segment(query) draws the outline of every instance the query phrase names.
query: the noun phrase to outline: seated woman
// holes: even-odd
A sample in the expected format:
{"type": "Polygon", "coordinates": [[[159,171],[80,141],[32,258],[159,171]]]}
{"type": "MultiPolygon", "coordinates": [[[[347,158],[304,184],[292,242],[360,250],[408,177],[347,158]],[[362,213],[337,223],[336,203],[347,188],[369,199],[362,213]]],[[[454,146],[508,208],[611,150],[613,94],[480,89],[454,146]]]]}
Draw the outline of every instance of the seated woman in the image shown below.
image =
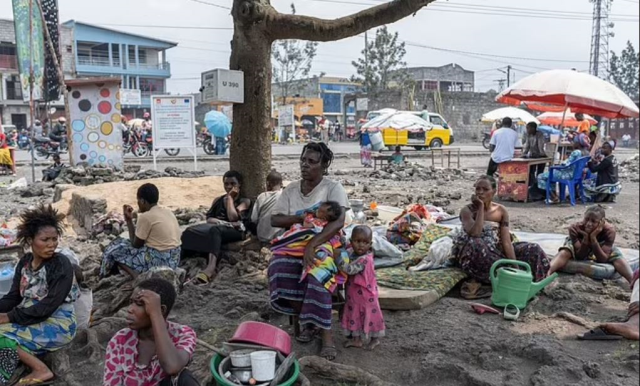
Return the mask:
{"type": "Polygon", "coordinates": [[[610,203],[615,202],[617,195],[622,191],[622,186],[618,178],[618,169],[619,165],[617,160],[613,153],[615,147],[613,141],[603,143],[601,150],[600,148],[601,159],[592,159],[588,165],[590,171],[597,174],[595,186],[586,186],[585,191],[586,196],[594,202],[601,203],[610,203]]]}
{"type": "Polygon", "coordinates": [[[273,210],[271,221],[273,227],[289,229],[299,224],[303,224],[307,213],[315,210],[324,202],[335,201],[344,209],[337,219],[328,223],[319,234],[314,234],[302,245],[290,245],[290,248],[275,248],[269,264],[268,273],[270,288],[270,302],[274,311],[295,317],[296,339],[303,343],[310,343],[319,331],[322,331],[322,347],[320,355],[325,359],[334,360],[338,354],[332,336],[332,294],[325,284],[331,283],[339,272],[333,261],[334,248],[326,245],[337,236],[345,225],[345,213],[349,206],[348,198],[344,188],[340,183],[324,178],[333,160],[333,152],[323,143],[310,143],[304,147],[300,160],[301,180],[293,182],[284,190],[273,210]],[[316,250],[324,245],[326,254],[322,266],[318,266],[316,250]]]}
{"type": "Polygon", "coordinates": [[[24,212],[21,216],[21,222],[17,229],[18,240],[24,246],[28,246],[31,250],[18,262],[10,291],[0,301],[0,379],[0,384],[6,384],[21,361],[32,372],[20,381],[19,385],[37,385],[54,379],[54,374],[37,356],[57,350],[70,343],[76,335],[76,320],[73,303],[79,296],[79,288],[74,283],[74,270],[68,258],[55,252],[59,239],[63,232],[62,216],[50,206],[40,206],[35,209],[24,212]]]}
{"type": "MultiPolygon", "coordinates": [[[[569,157],[564,161],[562,165],[565,166],[569,165],[581,158],[589,156],[589,150],[590,144],[587,136],[583,134],[576,134],[573,138],[573,150],[569,157]]],[[[554,179],[572,179],[574,174],[573,167],[562,170],[554,171],[554,179]]],[[[548,171],[537,176],[537,184],[539,189],[546,191],[546,187],[550,172],[548,171]]],[[[551,193],[552,195],[551,201],[555,203],[559,202],[558,195],[554,188],[551,193]]]]}
{"type": "Polygon", "coordinates": [[[12,175],[15,176],[16,174],[15,164],[14,149],[8,146],[8,139],[1,125],[0,126],[0,165],[3,165],[11,170],[12,175]]]}
{"type": "Polygon", "coordinates": [[[128,310],[127,320],[129,327],[119,331],[110,341],[106,350],[103,386],[199,386],[199,382],[194,377],[186,368],[191,360],[196,347],[196,333],[189,327],[166,321],[175,302],[176,292],[172,284],[164,279],[152,278],[141,282],[134,290],[128,310]]]}
{"type": "Polygon", "coordinates": [[[159,190],[154,184],[144,184],[137,190],[137,198],[139,210],[137,217],[137,224],[134,225],[133,220],[135,216],[133,207],[124,205],[123,211],[129,233],[129,240],[119,238],[113,241],[105,250],[103,254],[100,276],[105,277],[118,272],[119,268],[134,278],[154,267],[169,267],[173,269],[179,266],[181,250],[180,245],[180,230],[178,222],[172,211],[158,205],[159,199],[159,190]]]}
{"type": "Polygon", "coordinates": [[[475,193],[472,197],[472,202],[461,210],[460,217],[464,228],[454,242],[452,254],[463,270],[475,280],[482,283],[489,283],[490,267],[497,261],[503,259],[519,260],[529,264],[536,281],[545,278],[549,269],[549,261],[540,245],[522,242],[514,242],[509,227],[509,215],[505,207],[492,201],[496,192],[496,183],[494,179],[488,176],[482,176],[475,182],[475,193]]]}
{"type": "Polygon", "coordinates": [[[223,183],[226,194],[215,199],[206,215],[208,223],[193,226],[186,229],[182,235],[182,245],[185,255],[196,253],[204,253],[208,255],[208,266],[194,278],[198,284],[207,284],[215,278],[219,256],[223,245],[244,240],[246,235],[242,221],[250,207],[250,199],[240,197],[243,179],[239,172],[229,171],[223,175],[223,183]]]}

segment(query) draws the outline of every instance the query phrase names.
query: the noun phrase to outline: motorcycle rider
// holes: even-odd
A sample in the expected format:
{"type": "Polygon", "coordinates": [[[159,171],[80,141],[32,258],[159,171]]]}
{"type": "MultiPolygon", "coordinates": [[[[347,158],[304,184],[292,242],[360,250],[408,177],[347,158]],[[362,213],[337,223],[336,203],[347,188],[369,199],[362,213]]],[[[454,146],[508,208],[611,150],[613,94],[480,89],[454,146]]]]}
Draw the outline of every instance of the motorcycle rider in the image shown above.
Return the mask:
{"type": "Polygon", "coordinates": [[[146,112],[143,115],[143,121],[141,125],[142,129],[141,138],[142,142],[145,143],[148,135],[150,135],[152,130],[152,121],[151,123],[150,113],[146,112]]]}
{"type": "Polygon", "coordinates": [[[66,132],[67,134],[66,125],[66,118],[60,117],[49,134],[49,138],[53,141],[59,143],[63,143],[66,139],[66,132]]]}

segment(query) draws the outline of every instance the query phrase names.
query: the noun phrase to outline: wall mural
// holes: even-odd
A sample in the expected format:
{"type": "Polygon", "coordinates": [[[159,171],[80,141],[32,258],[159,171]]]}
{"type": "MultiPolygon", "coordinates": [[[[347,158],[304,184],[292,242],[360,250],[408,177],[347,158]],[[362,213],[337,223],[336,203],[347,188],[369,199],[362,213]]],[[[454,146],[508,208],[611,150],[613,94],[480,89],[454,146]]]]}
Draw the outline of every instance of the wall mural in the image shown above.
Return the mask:
{"type": "Polygon", "coordinates": [[[69,93],[69,107],[71,123],[72,145],[71,153],[73,158],[73,164],[77,164],[82,162],[87,163],[91,166],[101,166],[115,168],[121,170],[123,166],[122,135],[120,130],[121,118],[121,111],[119,89],[119,84],[115,83],[108,84],[102,83],[88,83],[80,85],[73,84],[69,93]]]}

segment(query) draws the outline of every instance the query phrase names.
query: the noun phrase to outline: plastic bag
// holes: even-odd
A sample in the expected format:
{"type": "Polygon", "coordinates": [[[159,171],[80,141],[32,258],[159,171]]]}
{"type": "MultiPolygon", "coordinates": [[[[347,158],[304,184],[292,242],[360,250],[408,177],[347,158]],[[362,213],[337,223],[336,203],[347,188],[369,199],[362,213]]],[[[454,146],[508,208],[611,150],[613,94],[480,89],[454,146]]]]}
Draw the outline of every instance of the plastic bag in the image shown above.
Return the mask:
{"type": "Polygon", "coordinates": [[[423,259],[421,263],[414,267],[409,268],[410,271],[419,271],[437,269],[447,267],[452,254],[452,250],[454,242],[452,238],[448,236],[439,239],[432,243],[429,249],[427,256],[423,259]]]}
{"type": "Polygon", "coordinates": [[[28,185],[27,179],[23,177],[22,177],[8,186],[9,191],[10,190],[27,187],[28,185]]]}
{"type": "Polygon", "coordinates": [[[55,252],[63,255],[67,257],[71,263],[72,265],[79,266],[80,262],[77,256],[71,249],[67,248],[57,248],[55,252]]]}
{"type": "Polygon", "coordinates": [[[93,305],[93,295],[91,289],[80,289],[80,297],[73,303],[75,311],[77,327],[80,329],[84,328],[88,328],[90,323],[91,313],[93,305]]]}
{"type": "MultiPolygon", "coordinates": [[[[401,259],[403,255],[402,251],[395,246],[391,243],[383,236],[379,233],[381,232],[384,234],[386,227],[379,227],[373,229],[373,240],[372,247],[374,254],[375,258],[394,258],[401,259]]],[[[352,232],[356,225],[354,225],[347,227],[343,230],[346,240],[350,240],[352,232]]]]}

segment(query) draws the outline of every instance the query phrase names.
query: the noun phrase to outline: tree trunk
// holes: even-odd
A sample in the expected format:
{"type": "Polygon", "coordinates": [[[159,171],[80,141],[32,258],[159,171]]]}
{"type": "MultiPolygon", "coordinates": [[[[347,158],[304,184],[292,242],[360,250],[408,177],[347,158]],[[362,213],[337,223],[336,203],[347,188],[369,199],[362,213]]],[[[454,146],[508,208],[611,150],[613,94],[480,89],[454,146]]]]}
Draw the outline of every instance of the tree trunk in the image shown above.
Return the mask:
{"type": "Polygon", "coordinates": [[[231,137],[230,158],[230,168],[241,173],[244,179],[243,193],[248,197],[255,198],[265,190],[267,176],[271,168],[271,70],[271,51],[272,41],[264,29],[264,24],[252,23],[252,19],[259,17],[262,9],[258,2],[240,1],[236,0],[233,11],[235,26],[230,63],[230,69],[244,71],[244,103],[234,105],[233,118],[233,133],[231,137]]]}
{"type": "Polygon", "coordinates": [[[243,190],[246,197],[255,198],[265,189],[266,177],[271,167],[271,56],[272,43],[278,39],[297,39],[313,41],[334,41],[357,35],[374,27],[394,22],[414,13],[436,0],[397,0],[382,4],[352,15],[333,20],[326,20],[305,16],[281,14],[272,7],[269,0],[234,0],[232,12],[234,28],[230,69],[244,71],[244,103],[234,105],[234,129],[231,142],[230,167],[241,173],[245,180],[243,190]]]}

